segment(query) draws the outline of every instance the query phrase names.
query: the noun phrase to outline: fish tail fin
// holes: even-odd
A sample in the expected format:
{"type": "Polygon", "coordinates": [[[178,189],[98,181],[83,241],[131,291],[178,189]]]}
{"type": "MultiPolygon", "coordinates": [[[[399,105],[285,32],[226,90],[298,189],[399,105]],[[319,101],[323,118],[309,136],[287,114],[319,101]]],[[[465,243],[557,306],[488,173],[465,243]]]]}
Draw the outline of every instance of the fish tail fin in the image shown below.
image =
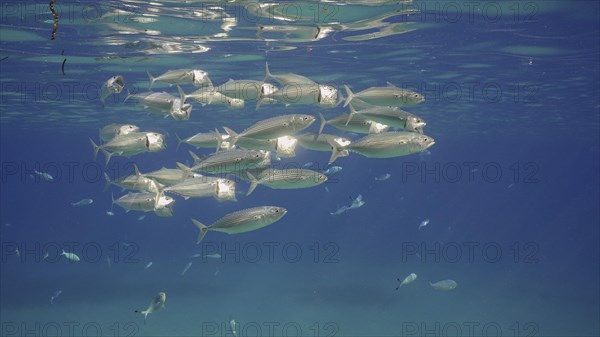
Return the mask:
{"type": "Polygon", "coordinates": [[[178,135],[179,134],[175,133],[176,138],[178,142],[176,149],[176,153],[177,152],[180,146],[183,141],[178,135]]]}
{"type": "Polygon", "coordinates": [[[335,107],[339,106],[345,99],[345,98],[341,92],[338,92],[338,99],[335,105],[335,107]]]}
{"type": "Polygon", "coordinates": [[[259,98],[256,103],[255,111],[256,110],[258,110],[265,100],[265,98],[259,98]]]}
{"type": "Polygon", "coordinates": [[[99,146],[90,138],[89,138],[91,145],[92,143],[94,154],[94,160],[96,160],[97,155],[99,148],[100,150],[100,146],[99,146]]]}
{"type": "Polygon", "coordinates": [[[123,102],[124,103],[131,97],[133,96],[130,91],[128,87],[127,89],[127,95],[123,102]]]}
{"type": "Polygon", "coordinates": [[[150,72],[148,70],[147,73],[149,80],[149,89],[152,89],[152,87],[154,84],[156,80],[156,78],[152,76],[150,72]]]}
{"type": "Polygon", "coordinates": [[[343,150],[337,143],[332,140],[328,139],[328,143],[331,145],[332,149],[332,153],[328,162],[328,165],[332,164],[339,156],[340,154],[343,150]]]}
{"type": "Polygon", "coordinates": [[[103,172],[104,177],[106,181],[105,188],[104,186],[103,192],[107,190],[111,184],[113,182],[110,179],[110,178],[106,172],[103,172]]]}
{"type": "Polygon", "coordinates": [[[348,105],[352,100],[354,97],[354,95],[350,89],[347,85],[344,85],[344,88],[346,92],[347,96],[343,106],[344,107],[348,106],[348,105]]]}
{"type": "Polygon", "coordinates": [[[207,226],[200,222],[194,219],[192,219],[192,222],[198,227],[200,231],[198,235],[197,242],[198,245],[203,239],[209,229],[207,226]]]}
{"type": "Polygon", "coordinates": [[[139,313],[143,315],[144,317],[144,324],[146,324],[148,313],[149,315],[149,310],[139,311],[140,310],[135,310],[136,313],[139,313]]]}
{"type": "Polygon", "coordinates": [[[247,194],[246,192],[246,196],[248,196],[254,191],[258,184],[258,180],[249,172],[246,172],[250,180],[250,184],[247,194]]]}
{"type": "Polygon", "coordinates": [[[239,136],[236,132],[231,129],[227,127],[223,127],[223,128],[230,137],[229,144],[230,142],[230,148],[232,148],[236,143],[239,138],[239,136]]]}
{"type": "Polygon", "coordinates": [[[223,142],[223,138],[221,134],[218,130],[219,129],[215,128],[215,132],[217,140],[217,145],[215,153],[219,151],[221,147],[223,142]]]}
{"type": "Polygon", "coordinates": [[[185,101],[187,98],[187,96],[181,87],[178,85],[177,87],[179,95],[180,95],[180,108],[182,107],[185,102],[185,101]]]}
{"type": "Polygon", "coordinates": [[[263,82],[263,83],[267,82],[268,79],[272,78],[272,75],[269,70],[268,62],[265,62],[265,76],[263,82]]]}
{"type": "Polygon", "coordinates": [[[318,133],[314,138],[315,140],[321,135],[324,128],[327,123],[327,122],[322,113],[320,111],[319,113],[320,121],[320,125],[318,133]]]}
{"type": "Polygon", "coordinates": [[[105,161],[105,165],[108,165],[109,162],[113,154],[113,153],[110,152],[106,150],[102,149],[101,149],[103,153],[104,154],[106,159],[105,161]]]}
{"type": "Polygon", "coordinates": [[[350,103],[349,108],[350,106],[350,112],[349,114],[345,125],[347,126],[351,119],[352,119],[353,115],[357,113],[356,111],[350,103]]]}

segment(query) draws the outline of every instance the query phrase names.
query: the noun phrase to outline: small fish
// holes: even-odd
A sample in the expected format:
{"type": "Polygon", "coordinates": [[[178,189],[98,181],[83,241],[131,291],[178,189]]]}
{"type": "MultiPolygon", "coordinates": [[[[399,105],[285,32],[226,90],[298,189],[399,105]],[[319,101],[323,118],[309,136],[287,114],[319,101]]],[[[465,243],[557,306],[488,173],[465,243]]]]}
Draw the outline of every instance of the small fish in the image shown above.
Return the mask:
{"type": "Polygon", "coordinates": [[[114,213],[111,211],[106,211],[106,214],[109,216],[114,216],[114,213]]]}
{"type": "Polygon", "coordinates": [[[51,182],[52,182],[56,179],[53,176],[46,172],[42,172],[35,170],[34,169],[34,173],[39,176],[40,176],[45,180],[51,182]]]}
{"type": "Polygon", "coordinates": [[[85,206],[89,205],[93,203],[93,199],[88,198],[78,201],[73,203],[72,201],[71,205],[74,206],[85,206]]]}
{"type": "Polygon", "coordinates": [[[181,277],[182,276],[189,270],[192,265],[192,262],[188,262],[181,273],[181,277]]]}
{"type": "Polygon", "coordinates": [[[20,257],[20,252],[18,248],[15,248],[15,253],[17,257],[20,257]]]}
{"type": "Polygon", "coordinates": [[[284,136],[289,136],[299,132],[311,126],[315,121],[315,117],[310,115],[302,114],[288,114],[269,118],[257,122],[240,133],[239,134],[228,128],[224,127],[225,130],[230,137],[230,146],[234,146],[237,141],[240,137],[246,137],[258,139],[272,139],[284,136]]]}
{"type": "Polygon", "coordinates": [[[328,170],[323,171],[324,174],[329,176],[330,175],[340,172],[342,169],[342,167],[338,166],[333,166],[327,169],[328,170]]]}
{"type": "Polygon", "coordinates": [[[212,230],[222,232],[229,234],[234,234],[243,233],[255,230],[268,226],[281,219],[287,212],[286,208],[274,206],[264,206],[260,207],[257,207],[245,209],[230,213],[218,220],[209,227],[194,219],[191,220],[200,230],[197,240],[197,244],[199,244],[209,230],[212,230]]]}
{"type": "Polygon", "coordinates": [[[140,313],[145,316],[144,317],[144,322],[146,322],[147,316],[152,313],[153,313],[159,309],[165,307],[166,297],[166,293],[164,292],[159,292],[157,295],[150,304],[146,310],[142,311],[135,310],[136,313],[140,313]]]}
{"type": "Polygon", "coordinates": [[[343,85],[346,91],[347,97],[344,103],[344,107],[348,106],[353,99],[357,99],[368,104],[379,106],[410,106],[425,102],[425,97],[418,93],[405,89],[399,88],[387,81],[387,87],[371,87],[362,91],[354,94],[347,85],[343,85]]]}
{"type": "Polygon", "coordinates": [[[428,225],[430,221],[429,219],[426,219],[424,220],[420,223],[418,228],[419,230],[424,227],[428,225]]]}
{"type": "Polygon", "coordinates": [[[146,270],[150,268],[153,264],[153,262],[151,261],[149,262],[148,262],[146,266],[145,265],[144,270],[146,270]]]}
{"type": "Polygon", "coordinates": [[[314,163],[312,162],[308,162],[306,163],[301,167],[305,168],[308,168],[314,166],[314,163]]]}
{"type": "Polygon", "coordinates": [[[229,323],[230,327],[232,331],[232,334],[237,337],[237,332],[236,328],[237,326],[237,322],[233,319],[231,319],[229,323]]]}
{"type": "Polygon", "coordinates": [[[377,181],[384,181],[390,178],[391,176],[391,174],[387,173],[382,175],[381,175],[374,178],[377,181]]]}
{"type": "Polygon", "coordinates": [[[4,225],[5,227],[9,227],[12,225],[9,223],[5,223],[4,225]]]}
{"type": "Polygon", "coordinates": [[[191,254],[190,259],[194,258],[197,258],[202,257],[202,254],[198,253],[192,255],[191,254]]]}
{"type": "Polygon", "coordinates": [[[137,220],[137,221],[141,221],[145,219],[145,215],[142,215],[138,217],[137,220]]]}
{"type": "Polygon", "coordinates": [[[206,85],[212,85],[207,72],[202,70],[196,69],[178,69],[176,70],[170,70],[156,77],[152,76],[147,70],[147,75],[148,75],[150,84],[149,86],[150,90],[156,81],[160,81],[166,83],[170,85],[177,84],[191,84],[197,87],[200,87],[206,85]]]}
{"type": "Polygon", "coordinates": [[[401,283],[397,286],[396,290],[403,286],[411,283],[417,279],[417,275],[415,273],[411,273],[411,274],[404,278],[404,280],[396,279],[401,283]]]}
{"type": "Polygon", "coordinates": [[[43,256],[42,260],[46,260],[48,258],[49,254],[48,252],[45,252],[44,256],[43,256]]]}
{"type": "Polygon", "coordinates": [[[117,94],[121,92],[125,86],[125,82],[123,77],[119,75],[110,78],[103,84],[100,90],[100,99],[104,107],[104,105],[106,100],[109,96],[113,94],[117,94]]]}
{"type": "Polygon", "coordinates": [[[62,249],[62,253],[59,255],[64,255],[67,259],[72,261],[75,262],[79,262],[80,260],[79,256],[74,253],[68,253],[63,250],[62,249]]]}
{"type": "Polygon", "coordinates": [[[210,254],[204,255],[204,257],[209,258],[216,259],[220,259],[221,257],[222,256],[218,253],[213,253],[215,254],[210,254]]]}
{"type": "Polygon", "coordinates": [[[343,206],[339,208],[335,211],[334,212],[330,212],[331,215],[339,215],[348,211],[352,209],[355,209],[363,206],[365,203],[362,199],[362,195],[358,195],[358,196],[351,204],[347,206],[343,206]]]}
{"type": "Polygon", "coordinates": [[[51,296],[50,300],[50,304],[53,305],[53,301],[62,293],[62,290],[58,290],[51,296]]]}
{"type": "Polygon", "coordinates": [[[429,282],[430,285],[433,289],[441,291],[449,291],[455,289],[458,285],[456,281],[449,279],[445,280],[444,280],[433,283],[429,282]]]}

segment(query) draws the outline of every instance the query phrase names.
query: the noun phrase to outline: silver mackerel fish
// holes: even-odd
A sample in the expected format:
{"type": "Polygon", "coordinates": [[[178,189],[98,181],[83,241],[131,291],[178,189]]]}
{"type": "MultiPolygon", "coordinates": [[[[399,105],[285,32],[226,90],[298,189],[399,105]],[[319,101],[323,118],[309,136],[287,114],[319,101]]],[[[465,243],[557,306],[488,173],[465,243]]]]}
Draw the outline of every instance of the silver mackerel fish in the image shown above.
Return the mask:
{"type": "Polygon", "coordinates": [[[260,206],[262,207],[257,207],[245,209],[228,214],[218,220],[210,226],[207,226],[193,218],[192,221],[200,230],[197,241],[198,245],[202,241],[204,237],[209,230],[217,231],[229,234],[235,234],[247,232],[259,229],[270,225],[279,220],[288,212],[286,208],[274,206],[260,206]]]}

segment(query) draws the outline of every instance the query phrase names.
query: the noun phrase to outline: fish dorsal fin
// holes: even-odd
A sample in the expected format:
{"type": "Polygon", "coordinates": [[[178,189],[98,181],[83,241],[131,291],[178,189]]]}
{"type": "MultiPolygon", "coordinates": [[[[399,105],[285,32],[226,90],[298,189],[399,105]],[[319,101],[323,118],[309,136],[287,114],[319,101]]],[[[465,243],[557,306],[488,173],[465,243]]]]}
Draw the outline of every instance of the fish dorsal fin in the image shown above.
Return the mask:
{"type": "Polygon", "coordinates": [[[138,167],[137,164],[134,163],[133,165],[135,174],[138,178],[139,177],[142,175],[141,172],[140,172],[138,167]]]}
{"type": "Polygon", "coordinates": [[[388,81],[387,83],[386,81],[386,83],[388,87],[399,88],[393,84],[392,83],[388,81]]]}

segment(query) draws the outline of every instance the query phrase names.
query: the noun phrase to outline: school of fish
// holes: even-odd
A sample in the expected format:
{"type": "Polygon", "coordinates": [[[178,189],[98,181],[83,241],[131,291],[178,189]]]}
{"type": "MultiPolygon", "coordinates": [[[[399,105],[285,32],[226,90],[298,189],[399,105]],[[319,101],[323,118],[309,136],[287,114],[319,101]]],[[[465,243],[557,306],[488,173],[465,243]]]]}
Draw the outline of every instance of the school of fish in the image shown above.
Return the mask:
{"type": "MultiPolygon", "coordinates": [[[[129,90],[125,102],[135,101],[147,114],[182,121],[190,120],[193,108],[191,100],[203,106],[223,105],[230,109],[243,109],[248,101],[254,101],[256,109],[269,105],[304,105],[332,110],[338,108],[346,111],[328,120],[321,114],[282,114],[257,121],[241,130],[223,125],[221,130],[205,130],[183,138],[176,134],[178,148],[185,143],[197,149],[213,149],[212,153],[202,157],[190,150],[191,163],[178,162],[155,171],[142,173],[136,164],[132,175],[112,178],[105,172],[106,189],[112,185],[128,190],[127,194],[112,198],[112,202],[127,211],[153,212],[160,217],[169,217],[173,215],[176,198],[214,198],[220,201],[236,201],[236,182],[242,180],[248,182],[247,197],[257,189],[295,189],[315,187],[326,182],[329,176],[342,170],[340,166],[330,166],[327,170],[317,171],[306,166],[281,170],[273,167],[273,161],[296,157],[296,150],[331,152],[329,166],[340,157],[359,155],[369,158],[390,158],[420,153],[435,144],[434,138],[424,134],[425,121],[420,117],[401,108],[415,106],[425,101],[425,97],[419,93],[398,87],[388,82],[384,85],[354,91],[347,85],[343,86],[346,97],[336,87],[318,83],[302,75],[293,73],[273,73],[266,63],[264,79],[231,79],[215,87],[210,79],[208,71],[200,69],[174,69],[157,76],[148,71],[149,91],[132,94],[129,90]],[[159,82],[177,89],[176,96],[164,91],[151,91],[159,82]],[[331,134],[323,132],[327,125],[348,133],[341,135],[331,134]],[[365,134],[360,138],[351,140],[351,134],[365,134]],[[316,130],[311,133],[307,130],[314,126],[316,130]],[[192,86],[192,90],[181,87],[192,86]]],[[[90,138],[95,158],[99,151],[104,153],[106,165],[113,156],[133,157],[143,153],[166,150],[165,136],[162,132],[144,131],[132,124],[110,124],[101,128],[98,141],[90,138]]],[[[196,243],[200,243],[209,231],[234,234],[257,230],[279,221],[288,213],[288,209],[274,205],[262,205],[225,214],[210,225],[191,219],[198,230],[196,243]]],[[[116,75],[107,80],[100,92],[103,107],[109,96],[126,89],[123,75],[116,75]]],[[[161,291],[145,311],[137,311],[146,317],[164,306],[166,295],[161,291]]],[[[350,205],[341,207],[329,214],[338,215],[365,205],[360,194],[350,205]]],[[[433,289],[448,290],[453,285],[433,283],[433,289]]],[[[409,284],[417,278],[411,273],[398,287],[409,284]]],[[[182,271],[182,277],[193,264],[190,260],[182,271]]],[[[374,179],[385,180],[391,176],[387,174],[374,179]]],[[[69,260],[76,261],[69,253],[63,253],[69,260]]]]}

